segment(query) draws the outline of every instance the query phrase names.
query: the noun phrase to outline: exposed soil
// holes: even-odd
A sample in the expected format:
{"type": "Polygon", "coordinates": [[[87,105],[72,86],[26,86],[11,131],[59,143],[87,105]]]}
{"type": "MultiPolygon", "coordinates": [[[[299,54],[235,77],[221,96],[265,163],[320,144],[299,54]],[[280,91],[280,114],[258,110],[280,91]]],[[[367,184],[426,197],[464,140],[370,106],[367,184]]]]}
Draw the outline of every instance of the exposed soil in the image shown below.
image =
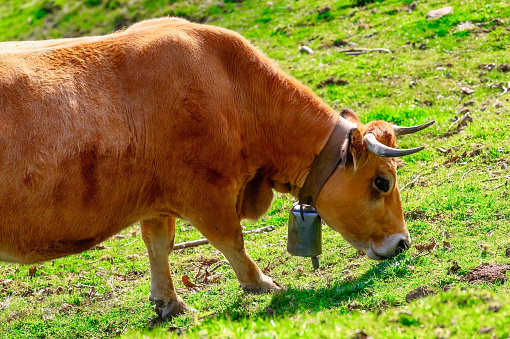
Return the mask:
{"type": "Polygon", "coordinates": [[[406,296],[406,301],[409,302],[415,299],[419,299],[431,294],[436,294],[436,292],[428,287],[428,286],[425,285],[409,292],[406,296]]]}
{"type": "Polygon", "coordinates": [[[510,269],[510,265],[504,264],[495,264],[485,263],[476,267],[465,276],[464,279],[471,283],[475,283],[486,282],[495,283],[496,281],[504,283],[507,279],[506,275],[506,271],[510,269]]]}
{"type": "Polygon", "coordinates": [[[322,88],[328,85],[348,85],[348,83],[346,80],[340,79],[334,77],[330,77],[320,82],[317,86],[317,88],[322,88]]]}

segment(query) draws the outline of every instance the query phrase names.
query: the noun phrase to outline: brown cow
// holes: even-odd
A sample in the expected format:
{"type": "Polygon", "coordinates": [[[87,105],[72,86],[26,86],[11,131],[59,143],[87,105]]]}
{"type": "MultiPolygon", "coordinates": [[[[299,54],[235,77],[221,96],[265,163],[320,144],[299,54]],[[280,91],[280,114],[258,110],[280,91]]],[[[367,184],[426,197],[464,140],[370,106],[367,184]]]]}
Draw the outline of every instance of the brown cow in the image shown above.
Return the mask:
{"type": "Polygon", "coordinates": [[[151,297],[160,316],[169,317],[190,309],[175,292],[168,264],[168,255],[173,245],[176,217],[188,220],[229,260],[243,289],[258,292],[277,290],[278,286],[261,271],[245,251],[240,224],[242,218],[259,218],[269,207],[273,197],[272,189],[297,196],[317,155],[321,152],[337,122],[354,126],[349,135],[348,164],[335,170],[326,182],[315,204],[319,213],[330,227],[339,232],[356,248],[364,251],[373,259],[392,257],[409,244],[409,235],[405,226],[396,179],[395,161],[391,157],[401,155],[395,148],[395,127],[384,122],[376,122],[363,126],[352,111],[344,110],[341,117],[308,89],[287,75],[238,34],[221,28],[196,24],[180,19],[166,18],[139,23],[124,31],[105,36],[32,42],[8,42],[0,44],[0,159],[0,260],[28,264],[82,252],[137,221],[141,222],[143,240],[147,246],[151,270],[151,297]]]}

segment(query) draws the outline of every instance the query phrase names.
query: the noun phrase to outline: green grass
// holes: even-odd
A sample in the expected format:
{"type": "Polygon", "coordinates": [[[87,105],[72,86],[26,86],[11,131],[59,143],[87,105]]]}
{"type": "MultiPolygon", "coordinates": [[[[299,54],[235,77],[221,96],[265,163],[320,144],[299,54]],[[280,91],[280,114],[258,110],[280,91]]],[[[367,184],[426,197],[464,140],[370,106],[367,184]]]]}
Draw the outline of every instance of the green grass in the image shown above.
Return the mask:
{"type": "MultiPolygon", "coordinates": [[[[178,293],[199,313],[163,321],[156,320],[148,299],[150,281],[148,261],[138,225],[124,231],[120,237],[103,242],[104,248],[36,265],[37,271],[31,276],[27,266],[0,263],[0,332],[7,338],[96,338],[123,335],[136,338],[173,336],[182,329],[188,338],[217,337],[297,337],[352,338],[358,328],[375,338],[507,337],[510,331],[509,304],[510,292],[506,283],[471,285],[462,278],[480,263],[510,264],[505,252],[510,246],[510,190],[505,176],[510,175],[510,94],[502,95],[501,83],[510,81],[510,73],[478,68],[481,64],[510,62],[510,3],[503,1],[422,0],[413,12],[407,9],[411,1],[388,0],[384,1],[263,1],[157,1],[141,0],[35,1],[28,3],[12,0],[0,4],[0,40],[20,40],[104,34],[143,19],[171,14],[233,29],[243,34],[288,72],[308,86],[334,108],[352,107],[364,122],[380,118],[405,126],[435,119],[438,123],[424,132],[401,138],[400,147],[428,146],[426,150],[401,160],[398,179],[400,187],[415,181],[401,192],[406,221],[414,244],[436,242],[440,245],[431,252],[420,252],[414,247],[395,259],[380,263],[361,256],[338,235],[324,225],[320,270],[313,271],[309,259],[293,257],[286,252],[286,221],[291,201],[288,196],[278,195],[266,217],[256,222],[245,222],[246,229],[275,224],[276,232],[246,235],[247,252],[286,290],[278,294],[252,295],[242,293],[229,265],[222,265],[214,274],[216,280],[195,291],[187,289],[179,278],[186,273],[193,281],[202,262],[225,259],[210,245],[176,251],[169,256],[178,293]],[[367,48],[387,48],[391,53],[370,53],[355,56],[345,55],[335,44],[342,40],[367,48]],[[464,104],[472,99],[471,122],[458,133],[450,120],[463,114],[464,104]],[[405,294],[425,284],[439,294],[408,303],[405,294]],[[427,11],[445,6],[454,6],[454,14],[435,21],[425,20],[427,11]],[[348,85],[317,85],[331,76],[346,80],[348,85]],[[467,21],[480,25],[473,31],[458,31],[458,24],[467,21]],[[302,54],[298,50],[303,44],[315,50],[315,55],[302,54]],[[495,328],[488,334],[478,333],[484,326],[495,328]],[[473,94],[462,94],[463,86],[474,90],[473,94]],[[456,261],[461,268],[455,272],[449,270],[456,261]],[[488,309],[495,304],[502,306],[498,312],[488,309]],[[451,249],[443,247],[443,240],[451,243],[451,249]],[[446,155],[437,149],[450,150],[446,155]]],[[[178,225],[177,242],[198,239],[201,235],[183,220],[178,225]]]]}

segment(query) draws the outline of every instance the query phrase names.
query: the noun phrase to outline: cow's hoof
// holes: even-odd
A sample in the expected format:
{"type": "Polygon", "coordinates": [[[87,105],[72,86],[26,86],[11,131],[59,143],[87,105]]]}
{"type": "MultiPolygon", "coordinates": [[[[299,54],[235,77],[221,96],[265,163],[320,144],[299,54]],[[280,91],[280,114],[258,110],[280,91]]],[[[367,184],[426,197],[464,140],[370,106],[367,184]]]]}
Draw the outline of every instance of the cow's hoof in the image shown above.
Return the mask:
{"type": "Polygon", "coordinates": [[[159,317],[163,318],[170,319],[176,316],[191,312],[196,312],[196,309],[189,306],[179,297],[177,299],[165,301],[161,300],[152,300],[155,304],[155,311],[159,317]]]}
{"type": "Polygon", "coordinates": [[[270,277],[264,276],[258,283],[254,284],[249,283],[247,284],[243,284],[242,287],[244,291],[248,293],[259,294],[271,292],[279,291],[282,289],[277,283],[273,281],[270,277]]]}

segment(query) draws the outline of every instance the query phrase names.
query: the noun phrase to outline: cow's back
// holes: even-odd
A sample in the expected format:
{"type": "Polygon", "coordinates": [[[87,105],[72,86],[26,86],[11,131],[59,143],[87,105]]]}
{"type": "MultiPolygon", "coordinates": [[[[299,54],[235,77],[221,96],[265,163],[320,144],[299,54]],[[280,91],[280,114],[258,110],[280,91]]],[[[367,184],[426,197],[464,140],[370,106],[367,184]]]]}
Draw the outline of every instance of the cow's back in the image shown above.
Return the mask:
{"type": "Polygon", "coordinates": [[[0,260],[26,262],[45,260],[85,250],[136,221],[164,213],[180,216],[183,205],[175,193],[185,195],[197,174],[209,181],[230,181],[228,171],[239,172],[239,167],[231,156],[240,152],[235,126],[240,122],[227,119],[216,112],[228,110],[229,102],[205,89],[213,84],[228,91],[229,82],[219,66],[215,81],[209,74],[218,62],[211,58],[209,67],[197,67],[205,61],[203,43],[192,30],[176,26],[187,26],[184,20],[167,20],[156,26],[145,23],[123,32],[101,37],[42,42],[10,43],[8,52],[0,54],[0,158],[3,164],[0,173],[0,260]]]}

